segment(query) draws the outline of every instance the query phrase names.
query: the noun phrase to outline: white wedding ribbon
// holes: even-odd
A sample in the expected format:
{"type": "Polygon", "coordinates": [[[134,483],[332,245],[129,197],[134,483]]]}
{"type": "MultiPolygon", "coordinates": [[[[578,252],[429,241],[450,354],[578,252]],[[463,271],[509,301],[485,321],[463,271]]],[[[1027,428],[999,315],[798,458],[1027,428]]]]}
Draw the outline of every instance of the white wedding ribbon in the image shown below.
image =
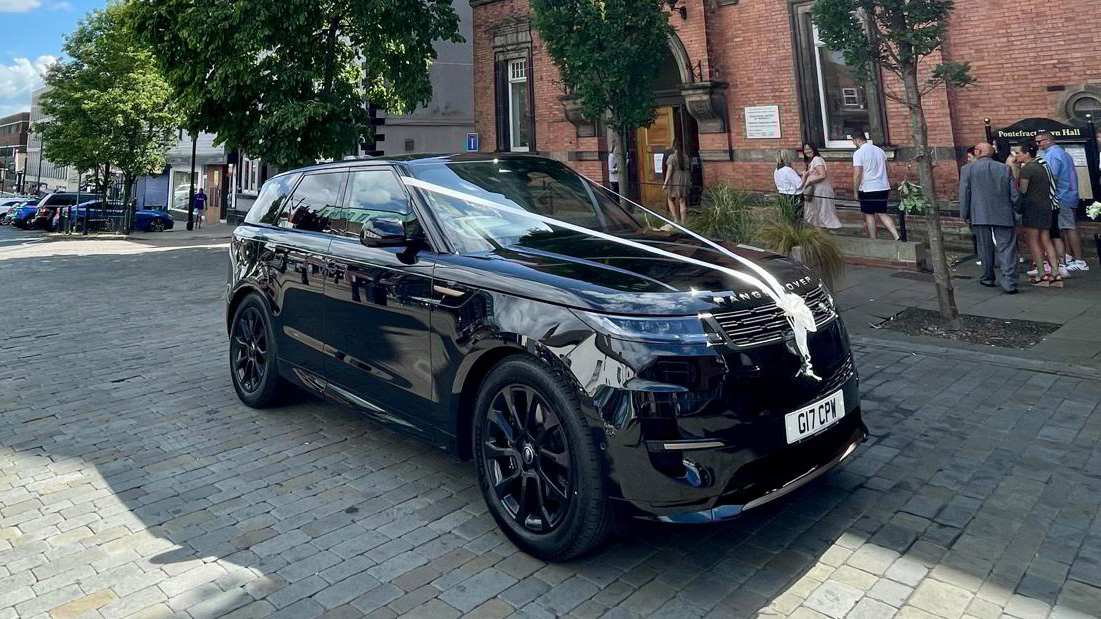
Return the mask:
{"type": "Polygon", "coordinates": [[[770,298],[783,313],[795,335],[796,345],[803,363],[801,374],[820,380],[814,373],[806,333],[817,331],[817,325],[812,312],[802,297],[787,291],[775,277],[757,264],[636,203],[639,208],[712,247],[759,274],[761,278],[722,266],[671,252],[655,247],[535,213],[522,209],[411,177],[405,177],[404,181],[409,186],[461,200],[477,205],[541,222],[548,225],[569,230],[643,251],[654,255],[721,272],[756,289],[770,298]]]}

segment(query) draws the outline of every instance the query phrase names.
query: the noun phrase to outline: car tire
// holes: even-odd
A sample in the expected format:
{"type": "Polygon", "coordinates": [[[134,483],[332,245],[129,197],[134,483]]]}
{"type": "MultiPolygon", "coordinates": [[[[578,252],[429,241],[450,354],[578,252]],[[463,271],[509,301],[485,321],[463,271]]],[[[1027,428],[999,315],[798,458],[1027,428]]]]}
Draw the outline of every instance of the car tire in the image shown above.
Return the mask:
{"type": "Polygon", "coordinates": [[[165,229],[164,222],[159,219],[155,218],[151,220],[146,228],[146,231],[151,233],[158,232],[163,232],[165,229]]]}
{"type": "Polygon", "coordinates": [[[278,374],[276,341],[269,312],[263,299],[255,292],[243,299],[235,311],[230,331],[230,372],[235,390],[240,400],[249,407],[261,409],[278,405],[283,401],[285,393],[285,380],[278,374]]]}
{"type": "Polygon", "coordinates": [[[505,534],[520,548],[533,556],[546,561],[564,561],[594,550],[607,540],[613,528],[612,514],[600,452],[582,415],[577,396],[565,380],[555,375],[533,357],[517,356],[505,360],[491,371],[480,386],[474,415],[473,452],[480,486],[489,511],[505,534]],[[527,409],[524,422],[509,411],[527,409]],[[510,398],[514,401],[511,408],[506,401],[510,398]],[[505,426],[520,426],[509,431],[505,426]]]}

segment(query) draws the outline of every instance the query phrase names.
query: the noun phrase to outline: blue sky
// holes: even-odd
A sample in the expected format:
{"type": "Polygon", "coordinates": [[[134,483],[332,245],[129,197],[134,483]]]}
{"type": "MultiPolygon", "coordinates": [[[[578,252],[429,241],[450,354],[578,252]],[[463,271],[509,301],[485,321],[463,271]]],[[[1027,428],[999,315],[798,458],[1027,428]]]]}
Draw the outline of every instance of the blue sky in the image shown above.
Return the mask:
{"type": "Polygon", "coordinates": [[[0,0],[0,22],[3,26],[0,30],[0,116],[30,109],[30,91],[41,83],[41,71],[60,56],[65,35],[72,31],[83,16],[92,9],[106,6],[106,0],[0,0]]]}

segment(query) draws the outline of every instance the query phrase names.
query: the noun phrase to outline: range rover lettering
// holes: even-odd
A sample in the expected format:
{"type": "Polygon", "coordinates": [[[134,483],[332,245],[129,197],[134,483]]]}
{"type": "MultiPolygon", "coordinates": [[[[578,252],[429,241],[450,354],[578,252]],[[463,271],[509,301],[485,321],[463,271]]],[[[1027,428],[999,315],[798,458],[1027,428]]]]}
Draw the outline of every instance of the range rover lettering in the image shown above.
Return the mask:
{"type": "Polygon", "coordinates": [[[507,536],[525,551],[547,560],[563,560],[588,552],[609,537],[618,519],[639,517],[677,523],[711,522],[731,518],[791,492],[841,462],[866,438],[848,337],[828,291],[816,276],[785,258],[746,246],[717,246],[620,206],[617,197],[558,162],[537,156],[464,154],[339,161],[284,173],[268,180],[231,241],[227,309],[231,379],[242,402],[258,408],[274,405],[291,386],[358,410],[473,462],[488,509],[507,536]],[[798,295],[814,320],[804,342],[769,291],[745,283],[750,259],[787,294],[798,295]]]}

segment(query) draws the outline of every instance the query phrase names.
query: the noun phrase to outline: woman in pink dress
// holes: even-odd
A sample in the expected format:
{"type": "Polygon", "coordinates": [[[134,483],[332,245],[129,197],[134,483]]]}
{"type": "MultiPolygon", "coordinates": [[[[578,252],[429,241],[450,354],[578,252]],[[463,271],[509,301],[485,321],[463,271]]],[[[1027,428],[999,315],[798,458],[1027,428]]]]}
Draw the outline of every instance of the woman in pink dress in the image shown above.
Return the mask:
{"type": "Polygon", "coordinates": [[[835,192],[829,180],[825,161],[820,155],[818,148],[812,144],[803,144],[802,151],[806,165],[806,170],[803,174],[805,202],[804,213],[804,218],[806,222],[820,229],[836,229],[842,227],[835,210],[835,192]]]}

